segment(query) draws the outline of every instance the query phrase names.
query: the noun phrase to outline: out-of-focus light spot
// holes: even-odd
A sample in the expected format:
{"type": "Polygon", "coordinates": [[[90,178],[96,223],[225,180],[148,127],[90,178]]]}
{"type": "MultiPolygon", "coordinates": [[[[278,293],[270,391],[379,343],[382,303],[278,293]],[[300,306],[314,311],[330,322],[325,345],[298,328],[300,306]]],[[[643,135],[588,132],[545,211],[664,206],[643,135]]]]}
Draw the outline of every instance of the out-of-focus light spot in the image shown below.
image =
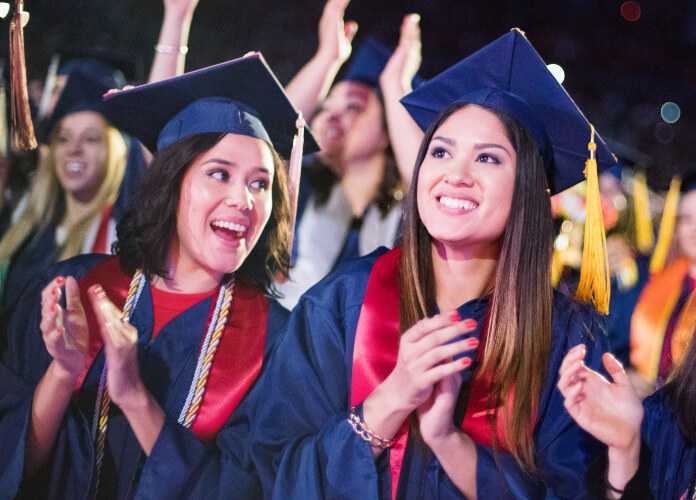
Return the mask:
{"type": "Polygon", "coordinates": [[[571,232],[573,228],[573,223],[569,220],[564,220],[561,226],[561,232],[566,233],[571,232]]]}
{"type": "Polygon", "coordinates": [[[666,123],[661,122],[656,124],[654,132],[655,137],[660,143],[664,144],[668,144],[672,142],[674,138],[675,134],[674,128],[666,123]]]}
{"type": "Polygon", "coordinates": [[[557,64],[549,64],[547,67],[557,81],[561,84],[564,82],[565,76],[565,72],[563,68],[559,65],[557,64]]]}
{"type": "Polygon", "coordinates": [[[676,103],[672,102],[665,102],[661,107],[660,111],[660,115],[663,121],[670,124],[674,124],[680,119],[681,115],[681,109],[676,103]]]}
{"type": "Polygon", "coordinates": [[[625,1],[621,4],[620,9],[621,16],[628,22],[636,22],[640,19],[641,15],[641,8],[639,2],[631,0],[629,1],[625,1]]]}
{"type": "Polygon", "coordinates": [[[554,243],[554,246],[557,251],[564,251],[568,249],[570,243],[570,239],[568,235],[566,234],[560,234],[556,239],[554,243]]]}

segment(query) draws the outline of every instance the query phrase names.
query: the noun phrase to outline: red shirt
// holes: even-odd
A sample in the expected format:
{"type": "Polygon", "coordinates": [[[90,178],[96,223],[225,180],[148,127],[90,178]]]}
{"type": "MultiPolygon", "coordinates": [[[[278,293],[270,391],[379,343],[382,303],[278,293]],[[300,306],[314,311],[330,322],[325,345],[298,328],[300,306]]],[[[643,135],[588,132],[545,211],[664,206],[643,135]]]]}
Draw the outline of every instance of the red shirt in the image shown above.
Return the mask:
{"type": "Polygon", "coordinates": [[[154,314],[154,323],[152,337],[153,341],[164,326],[176,317],[196,304],[214,295],[218,289],[216,288],[207,292],[190,294],[169,292],[151,286],[150,289],[152,298],[154,314]]]}

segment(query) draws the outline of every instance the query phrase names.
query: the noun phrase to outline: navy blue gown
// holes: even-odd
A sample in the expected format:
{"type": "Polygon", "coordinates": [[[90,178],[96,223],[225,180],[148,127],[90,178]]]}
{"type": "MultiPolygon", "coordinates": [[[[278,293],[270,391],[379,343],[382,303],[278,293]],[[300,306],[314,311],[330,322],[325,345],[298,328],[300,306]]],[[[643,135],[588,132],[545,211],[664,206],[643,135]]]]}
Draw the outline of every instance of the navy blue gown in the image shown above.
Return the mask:
{"type": "MultiPolygon", "coordinates": [[[[269,365],[250,395],[258,401],[252,427],[253,456],[267,499],[391,499],[391,487],[386,453],[376,461],[368,444],[357,436],[347,421],[351,398],[351,376],[356,329],[370,272],[376,260],[385,251],[379,251],[347,264],[306,293],[293,311],[269,365]]],[[[547,379],[538,405],[539,413],[534,435],[539,474],[532,476],[523,471],[511,455],[478,445],[477,478],[478,497],[484,499],[509,498],[584,498],[588,496],[585,484],[585,474],[592,458],[603,451],[602,445],[578,427],[564,409],[563,398],[556,386],[560,364],[566,352],[579,343],[587,344],[589,366],[601,371],[601,355],[608,349],[602,322],[596,312],[556,293],[553,308],[553,337],[547,379]]],[[[448,499],[463,498],[432,453],[409,442],[401,472],[397,499],[448,499]]],[[[471,307],[474,316],[484,314],[485,308],[471,307]]],[[[459,312],[469,309],[466,303],[459,312]]]]}
{"type": "MultiPolygon", "coordinates": [[[[197,454],[209,455],[222,448],[230,452],[218,460],[224,471],[219,482],[229,496],[237,492],[240,498],[258,497],[259,484],[250,461],[245,458],[248,423],[243,408],[253,403],[245,397],[226,424],[236,429],[235,434],[204,445],[189,429],[177,424],[177,417],[189,391],[212,299],[208,298],[191,307],[165,325],[155,339],[150,339],[153,325],[152,303],[149,287],[145,287],[131,318],[139,333],[139,365],[143,382],[165,412],[167,419],[148,461],[126,420],[116,405],[111,405],[105,457],[100,483],[99,498],[198,498],[197,490],[182,490],[177,480],[194,474],[193,465],[197,454]]],[[[26,286],[14,314],[0,336],[0,498],[89,498],[94,479],[94,446],[91,426],[98,383],[104,360],[102,353],[95,360],[67,411],[48,465],[34,477],[23,480],[24,457],[33,393],[51,360],[45,348],[39,328],[41,289],[56,275],[71,275],[79,279],[108,256],[83,255],[58,264],[26,286]]],[[[271,300],[269,304],[264,358],[270,352],[287,317],[287,311],[271,300]]]]}

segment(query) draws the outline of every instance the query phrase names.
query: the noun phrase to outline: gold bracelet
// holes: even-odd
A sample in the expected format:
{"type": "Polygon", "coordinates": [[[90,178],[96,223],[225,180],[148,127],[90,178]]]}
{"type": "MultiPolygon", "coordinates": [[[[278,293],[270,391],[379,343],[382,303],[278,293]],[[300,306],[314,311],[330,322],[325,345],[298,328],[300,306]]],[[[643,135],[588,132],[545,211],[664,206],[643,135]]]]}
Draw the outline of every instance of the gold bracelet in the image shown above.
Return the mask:
{"type": "Polygon", "coordinates": [[[155,52],[166,54],[175,54],[186,55],[189,50],[187,46],[177,46],[162,44],[157,44],[154,48],[155,52]]]}
{"type": "Polygon", "coordinates": [[[372,446],[376,448],[384,449],[389,448],[395,443],[394,439],[387,439],[377,434],[373,431],[369,429],[364,421],[357,413],[356,407],[352,407],[347,420],[357,435],[372,446]]]}

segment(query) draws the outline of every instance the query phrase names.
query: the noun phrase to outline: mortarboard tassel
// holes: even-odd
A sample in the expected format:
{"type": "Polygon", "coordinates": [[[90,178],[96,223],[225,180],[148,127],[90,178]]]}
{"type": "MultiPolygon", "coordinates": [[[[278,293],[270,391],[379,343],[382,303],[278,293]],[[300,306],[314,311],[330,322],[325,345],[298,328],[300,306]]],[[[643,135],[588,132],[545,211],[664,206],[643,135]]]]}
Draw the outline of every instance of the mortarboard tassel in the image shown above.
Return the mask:
{"type": "Polygon", "coordinates": [[[649,193],[645,173],[641,171],[637,171],[633,178],[633,205],[635,221],[635,231],[636,245],[639,252],[644,255],[648,255],[652,250],[654,243],[654,238],[653,227],[649,203],[649,193]]]}
{"type": "Polygon", "coordinates": [[[564,270],[565,264],[562,252],[554,248],[552,255],[551,264],[551,283],[554,288],[558,286],[564,270]]]}
{"type": "Polygon", "coordinates": [[[584,174],[587,182],[586,195],[586,217],[584,231],[583,251],[579,284],[576,293],[576,299],[586,303],[592,303],[599,312],[608,315],[610,295],[610,277],[606,245],[606,241],[599,189],[598,174],[598,168],[595,154],[597,146],[595,140],[595,128],[590,124],[591,130],[591,137],[588,146],[590,157],[585,163],[584,174]]]}
{"type": "Polygon", "coordinates": [[[668,193],[667,193],[661,219],[657,242],[656,246],[650,261],[649,271],[652,274],[659,272],[664,268],[667,257],[671,247],[672,238],[676,223],[677,212],[680,198],[681,180],[680,176],[676,176],[671,180],[668,193]]]}
{"type": "Polygon", "coordinates": [[[11,94],[11,126],[12,146],[16,149],[28,150],[36,148],[37,144],[30,112],[27,84],[23,28],[22,24],[23,0],[15,0],[15,7],[10,24],[10,37],[9,44],[10,54],[11,94]]]}

